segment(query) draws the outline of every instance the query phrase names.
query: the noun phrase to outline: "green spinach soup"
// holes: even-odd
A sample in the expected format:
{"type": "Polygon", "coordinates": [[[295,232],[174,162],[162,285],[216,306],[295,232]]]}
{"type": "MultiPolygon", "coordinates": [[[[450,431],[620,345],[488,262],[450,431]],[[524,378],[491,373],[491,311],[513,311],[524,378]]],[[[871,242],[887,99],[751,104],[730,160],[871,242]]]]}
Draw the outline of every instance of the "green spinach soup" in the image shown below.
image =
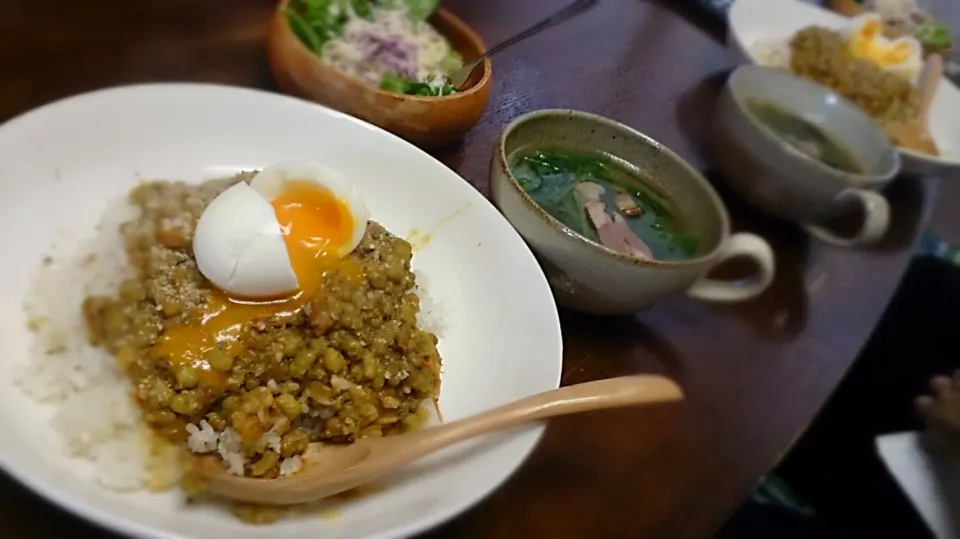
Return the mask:
{"type": "Polygon", "coordinates": [[[547,213],[582,236],[619,252],[640,258],[663,260],[677,260],[695,256],[699,241],[690,233],[680,214],[671,202],[648,187],[639,174],[599,153],[587,153],[554,148],[520,149],[509,157],[510,168],[522,189],[547,213]]]}
{"type": "Polygon", "coordinates": [[[745,103],[748,111],[762,124],[769,128],[779,138],[800,152],[828,166],[848,173],[859,174],[865,173],[865,169],[848,148],[841,142],[817,126],[794,113],[777,105],[759,99],[748,99],[745,103]]]}

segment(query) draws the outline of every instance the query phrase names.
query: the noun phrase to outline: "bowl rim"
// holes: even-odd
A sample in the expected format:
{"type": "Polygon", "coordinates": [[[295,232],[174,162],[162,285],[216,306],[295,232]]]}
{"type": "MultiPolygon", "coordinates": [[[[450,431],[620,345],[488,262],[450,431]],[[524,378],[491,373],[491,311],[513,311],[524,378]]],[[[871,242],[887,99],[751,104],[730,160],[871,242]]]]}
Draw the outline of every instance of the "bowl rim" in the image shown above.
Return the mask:
{"type": "Polygon", "coordinates": [[[710,183],[696,168],[674,151],[659,141],[623,123],[601,115],[572,109],[542,109],[519,115],[504,128],[499,137],[496,150],[498,164],[503,171],[511,186],[519,195],[521,199],[540,219],[572,240],[586,247],[601,256],[614,259],[640,267],[682,268],[702,265],[716,258],[726,241],[731,235],[729,214],[719,195],[710,183]],[[551,215],[532,199],[520,186],[509,165],[509,157],[506,152],[507,141],[521,125],[538,118],[571,116],[617,129],[641,144],[653,147],[678,164],[699,186],[713,205],[720,222],[719,238],[711,250],[698,256],[675,260],[642,259],[619,252],[587,238],[569,227],[551,215]]]}
{"type": "MultiPolygon", "coordinates": [[[[725,87],[738,111],[759,134],[792,157],[800,159],[806,163],[811,164],[820,171],[841,179],[846,179],[858,185],[880,185],[890,182],[901,172],[902,164],[899,149],[878,124],[857,106],[829,88],[797,76],[790,72],[775,68],[758,64],[737,66],[725,82],[725,87]],[[736,85],[737,80],[748,76],[772,78],[777,77],[803,88],[808,92],[815,92],[831,98],[852,113],[861,117],[873,132],[881,136],[892,156],[892,165],[890,169],[878,174],[864,174],[845,172],[825,164],[792,146],[766,125],[759,121],[753,113],[747,109],[745,101],[749,98],[743,96],[740,89],[736,85]]],[[[776,100],[775,104],[797,114],[799,109],[776,100]]]]}
{"type": "MultiPolygon", "coordinates": [[[[843,16],[831,10],[812,3],[789,0],[742,0],[734,3],[729,14],[728,42],[732,41],[742,54],[743,59],[748,60],[750,64],[765,67],[770,67],[760,62],[755,53],[754,47],[745,42],[745,38],[743,30],[744,26],[755,26],[751,19],[751,9],[754,5],[767,3],[766,8],[776,3],[776,9],[790,9],[792,14],[796,15],[798,10],[803,14],[810,13],[813,9],[839,22],[846,19],[843,16]]],[[[934,156],[898,146],[894,143],[894,148],[899,152],[918,162],[952,169],[960,166],[960,155],[947,157],[942,155],[934,156]]],[[[944,75],[941,79],[941,84],[945,82],[952,85],[952,81],[944,75]]],[[[960,87],[955,86],[955,91],[960,91],[960,87]]],[[[789,37],[781,37],[781,40],[789,37]]]]}
{"type": "MultiPolygon", "coordinates": [[[[292,29],[283,12],[289,4],[290,0],[279,0],[274,9],[276,16],[283,19],[283,32],[288,33],[296,44],[295,47],[303,53],[310,56],[311,60],[339,76],[354,82],[365,90],[373,94],[396,99],[414,102],[447,102],[462,98],[466,98],[478,93],[489,84],[492,77],[492,63],[489,57],[485,57],[482,64],[483,68],[483,74],[479,81],[464,91],[444,96],[425,96],[402,94],[385,90],[352,75],[348,74],[325,62],[313,51],[308,49],[292,29]]],[[[487,48],[484,42],[472,27],[449,10],[440,5],[428,19],[441,18],[446,23],[454,27],[476,48],[483,54],[487,53],[487,48]]],[[[449,40],[448,35],[435,28],[439,34],[449,40]]]]}

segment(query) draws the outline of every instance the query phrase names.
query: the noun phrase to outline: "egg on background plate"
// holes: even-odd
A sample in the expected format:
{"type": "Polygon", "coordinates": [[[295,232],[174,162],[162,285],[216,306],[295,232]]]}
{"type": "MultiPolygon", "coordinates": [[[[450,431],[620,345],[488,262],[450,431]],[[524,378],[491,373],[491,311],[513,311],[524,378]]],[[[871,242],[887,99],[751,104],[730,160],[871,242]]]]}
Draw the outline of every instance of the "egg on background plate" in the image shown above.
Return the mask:
{"type": "Polygon", "coordinates": [[[854,57],[871,62],[887,72],[900,76],[916,85],[923,66],[923,48],[920,42],[912,37],[902,37],[891,40],[884,36],[883,21],[878,13],[868,13],[852,19],[845,33],[850,52],[854,57]]]}
{"type": "Polygon", "coordinates": [[[315,293],[324,272],[336,265],[359,244],[364,235],[369,213],[357,188],[336,171],[315,163],[291,162],[264,168],[248,184],[241,182],[228,189],[211,202],[198,221],[194,237],[193,248],[199,270],[212,284],[231,296],[248,299],[285,297],[299,292],[309,295],[315,293]]]}

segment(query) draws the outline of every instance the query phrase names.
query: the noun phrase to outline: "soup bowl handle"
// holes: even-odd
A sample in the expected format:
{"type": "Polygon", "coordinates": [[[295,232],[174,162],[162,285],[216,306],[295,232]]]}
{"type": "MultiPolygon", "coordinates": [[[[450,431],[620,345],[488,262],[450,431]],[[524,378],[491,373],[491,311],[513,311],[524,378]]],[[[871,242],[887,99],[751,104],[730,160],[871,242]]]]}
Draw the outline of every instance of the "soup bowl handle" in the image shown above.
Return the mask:
{"type": "Polygon", "coordinates": [[[737,233],[728,238],[720,248],[720,252],[714,265],[718,265],[735,257],[748,257],[756,263],[758,270],[755,278],[747,282],[729,281],[704,277],[693,284],[687,291],[688,296],[701,300],[716,302],[735,302],[749,300],[763,293],[771,284],[775,275],[775,260],[772,248],[765,240],[755,234],[747,233],[737,233]]]}
{"type": "Polygon", "coordinates": [[[841,237],[828,229],[817,225],[804,225],[805,229],[816,238],[830,245],[846,248],[871,245],[880,240],[885,234],[889,226],[890,216],[889,204],[882,194],[867,190],[850,188],[840,193],[836,200],[852,200],[859,204],[863,209],[864,220],[856,234],[850,237],[841,237]]]}

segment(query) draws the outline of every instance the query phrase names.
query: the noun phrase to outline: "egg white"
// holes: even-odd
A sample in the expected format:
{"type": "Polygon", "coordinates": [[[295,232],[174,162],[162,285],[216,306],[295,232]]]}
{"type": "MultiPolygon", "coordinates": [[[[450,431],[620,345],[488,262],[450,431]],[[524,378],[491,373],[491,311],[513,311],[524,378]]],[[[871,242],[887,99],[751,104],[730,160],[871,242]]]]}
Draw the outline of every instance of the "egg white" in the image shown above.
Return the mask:
{"type": "Polygon", "coordinates": [[[241,182],[224,191],[209,204],[197,222],[193,243],[194,254],[199,271],[217,287],[230,293],[246,297],[264,297],[292,292],[298,288],[298,282],[289,257],[280,226],[270,202],[246,183],[241,182]]]}

